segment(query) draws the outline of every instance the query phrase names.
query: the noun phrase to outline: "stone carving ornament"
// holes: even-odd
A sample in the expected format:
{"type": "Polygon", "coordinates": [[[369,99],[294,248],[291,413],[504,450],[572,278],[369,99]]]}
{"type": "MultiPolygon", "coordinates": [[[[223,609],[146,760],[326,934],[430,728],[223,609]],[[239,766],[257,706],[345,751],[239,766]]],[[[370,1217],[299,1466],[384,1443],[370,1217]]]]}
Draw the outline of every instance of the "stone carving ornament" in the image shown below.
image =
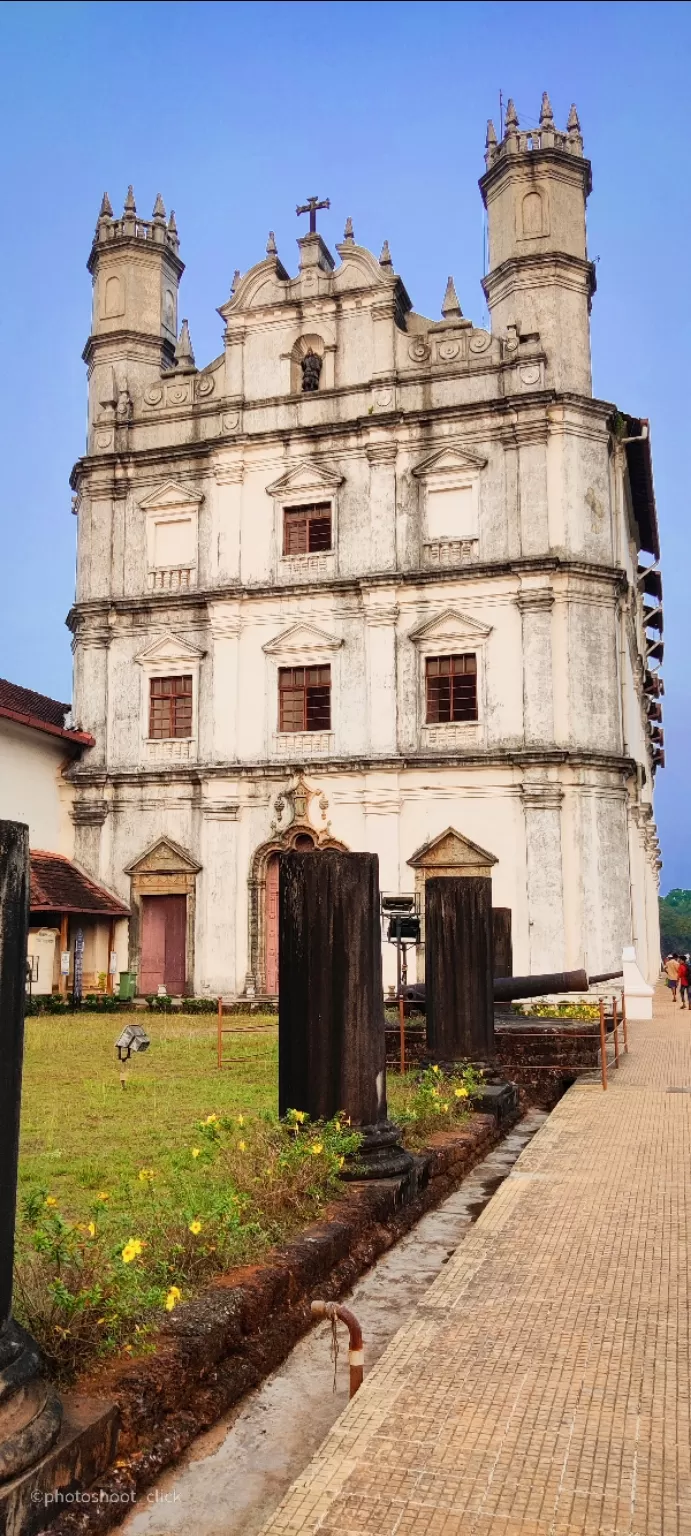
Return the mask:
{"type": "Polygon", "coordinates": [[[481,329],[473,331],[469,342],[470,350],[475,353],[480,353],[485,351],[491,344],[491,334],[481,329]]]}
{"type": "Polygon", "coordinates": [[[412,361],[420,363],[428,361],[431,355],[431,350],[428,344],[419,338],[410,343],[408,351],[412,361]]]}

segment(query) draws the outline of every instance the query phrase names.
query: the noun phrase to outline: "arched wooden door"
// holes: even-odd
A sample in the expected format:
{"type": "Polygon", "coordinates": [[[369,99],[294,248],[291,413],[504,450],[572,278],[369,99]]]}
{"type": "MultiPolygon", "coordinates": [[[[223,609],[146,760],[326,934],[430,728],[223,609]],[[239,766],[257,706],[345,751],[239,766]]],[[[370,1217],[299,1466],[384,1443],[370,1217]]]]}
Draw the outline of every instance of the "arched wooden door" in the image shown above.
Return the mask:
{"type": "MultiPolygon", "coordinates": [[[[277,995],[279,990],[278,971],[279,894],[279,857],[276,852],[269,859],[266,869],[265,902],[266,964],[266,991],[269,996],[277,995]]],[[[314,840],[307,834],[301,834],[295,840],[293,846],[296,851],[309,851],[315,848],[314,840]]]]}
{"type": "Polygon", "coordinates": [[[273,854],[269,859],[266,871],[265,904],[266,934],[266,990],[268,995],[276,995],[278,991],[278,904],[279,882],[279,861],[278,854],[273,854]]]}

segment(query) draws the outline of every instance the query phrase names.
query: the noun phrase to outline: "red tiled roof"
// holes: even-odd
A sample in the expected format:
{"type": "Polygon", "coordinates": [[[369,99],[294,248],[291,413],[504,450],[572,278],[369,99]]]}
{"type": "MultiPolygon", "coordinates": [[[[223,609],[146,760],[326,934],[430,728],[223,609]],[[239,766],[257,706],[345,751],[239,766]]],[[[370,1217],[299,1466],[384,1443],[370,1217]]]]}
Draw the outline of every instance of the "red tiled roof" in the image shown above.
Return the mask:
{"type": "Polygon", "coordinates": [[[111,893],[94,882],[66,857],[49,852],[31,850],[31,863],[30,906],[32,911],[72,912],[85,914],[100,914],[108,916],[129,916],[129,908],[111,893]]]}
{"type": "Polygon", "coordinates": [[[5,679],[0,679],[0,716],[63,738],[79,745],[94,745],[94,739],[90,734],[65,727],[65,718],[70,710],[70,705],[12,683],[5,679]]]}
{"type": "Polygon", "coordinates": [[[65,728],[65,716],[69,713],[70,705],[12,683],[4,679],[0,679],[0,705],[15,712],[28,714],[45,722],[61,728],[65,728]]]}

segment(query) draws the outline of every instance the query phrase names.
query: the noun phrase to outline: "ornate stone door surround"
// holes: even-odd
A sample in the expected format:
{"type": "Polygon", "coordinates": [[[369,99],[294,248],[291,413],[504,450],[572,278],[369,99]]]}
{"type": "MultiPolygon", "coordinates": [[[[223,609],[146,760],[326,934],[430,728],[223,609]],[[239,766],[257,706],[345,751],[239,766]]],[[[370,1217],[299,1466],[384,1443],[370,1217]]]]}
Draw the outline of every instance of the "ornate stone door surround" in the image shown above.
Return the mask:
{"type": "Polygon", "coordinates": [[[448,827],[445,831],[421,846],[406,863],[415,871],[415,888],[421,919],[421,942],[416,951],[417,978],[424,980],[425,904],[425,885],[427,878],[441,876],[458,877],[491,876],[492,867],[499,861],[496,857],[458,832],[452,827],[448,827]]]}
{"type": "Polygon", "coordinates": [[[142,915],[142,900],[144,896],[182,894],[186,896],[186,962],[185,995],[194,995],[195,936],[196,908],[196,878],[202,866],[170,838],[161,837],[140,858],[125,868],[131,879],[130,969],[139,972],[141,955],[142,915]]]}
{"type": "Polygon", "coordinates": [[[295,784],[278,795],[274,803],[275,816],[271,824],[271,837],[256,848],[251,861],[248,878],[249,914],[249,965],[245,988],[246,996],[266,995],[266,880],[269,861],[274,854],[305,846],[308,839],[316,851],[328,848],[348,852],[345,844],[333,837],[327,815],[329,801],[319,789],[311,790],[301,773],[295,784]],[[316,824],[309,815],[312,801],[317,801],[322,825],[316,824]]]}

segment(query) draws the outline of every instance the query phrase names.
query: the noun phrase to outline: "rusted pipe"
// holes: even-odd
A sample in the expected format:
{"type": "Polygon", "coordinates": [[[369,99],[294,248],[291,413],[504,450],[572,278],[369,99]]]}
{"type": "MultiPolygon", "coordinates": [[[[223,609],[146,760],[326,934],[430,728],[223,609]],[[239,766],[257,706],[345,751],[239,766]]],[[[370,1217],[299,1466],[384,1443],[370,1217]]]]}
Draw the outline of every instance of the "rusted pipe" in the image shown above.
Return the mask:
{"type": "Polygon", "coordinates": [[[606,1090],[608,1085],[607,1078],[606,1032],[605,1020],[604,1003],[600,998],[599,1009],[600,1037],[602,1089],[606,1090]]]}
{"type": "Polygon", "coordinates": [[[338,1319],[345,1323],[349,1331],[349,1339],[350,1399],[354,1396],[362,1383],[364,1374],[364,1350],[361,1326],[352,1312],[347,1308],[337,1303],[323,1300],[314,1300],[311,1304],[311,1313],[314,1318],[323,1318],[332,1321],[338,1319]]]}

